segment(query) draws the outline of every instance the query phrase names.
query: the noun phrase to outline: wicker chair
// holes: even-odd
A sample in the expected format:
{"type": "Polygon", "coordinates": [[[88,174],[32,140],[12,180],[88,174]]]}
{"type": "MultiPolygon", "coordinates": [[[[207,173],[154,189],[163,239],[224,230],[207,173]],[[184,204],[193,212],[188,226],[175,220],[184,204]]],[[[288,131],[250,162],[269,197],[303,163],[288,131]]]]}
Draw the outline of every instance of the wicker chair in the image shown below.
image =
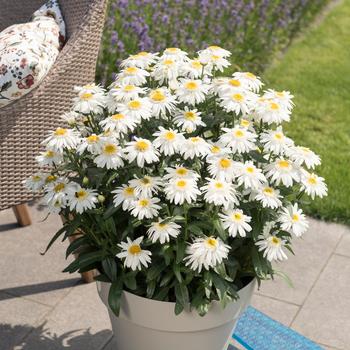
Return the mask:
{"type": "MultiPolygon", "coordinates": [[[[13,207],[15,214],[20,225],[30,225],[30,219],[25,203],[34,198],[33,194],[25,190],[22,183],[24,179],[39,170],[33,158],[41,149],[40,142],[45,138],[48,130],[56,128],[61,122],[59,116],[69,110],[74,93],[73,85],[83,85],[94,81],[96,61],[104,23],[107,0],[59,0],[67,28],[67,41],[51,70],[38,87],[22,98],[0,109],[0,210],[13,207]]],[[[46,0],[0,0],[0,31],[14,23],[26,22],[34,11],[43,4],[46,0]]]]}

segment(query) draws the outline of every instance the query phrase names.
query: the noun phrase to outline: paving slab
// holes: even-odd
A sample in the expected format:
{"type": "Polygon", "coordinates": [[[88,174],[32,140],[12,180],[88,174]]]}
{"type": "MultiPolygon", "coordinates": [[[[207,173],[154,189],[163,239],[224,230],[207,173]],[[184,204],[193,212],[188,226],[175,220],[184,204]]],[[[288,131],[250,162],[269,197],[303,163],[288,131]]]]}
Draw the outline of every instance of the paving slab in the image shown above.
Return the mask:
{"type": "Polygon", "coordinates": [[[33,222],[33,225],[25,227],[18,227],[14,221],[15,219],[11,209],[0,212],[0,228],[8,227],[10,225],[15,225],[9,230],[0,232],[0,253],[2,261],[6,261],[6,264],[0,264],[0,291],[16,296],[22,296],[48,305],[53,306],[68,292],[70,288],[78,283],[80,279],[79,274],[63,274],[62,270],[72,259],[65,260],[65,250],[68,243],[62,244],[60,241],[43,256],[39,253],[44,251],[51,238],[62,225],[61,221],[58,215],[52,215],[42,222],[46,215],[46,212],[42,210],[36,205],[31,205],[30,210],[33,222]]]}
{"type": "Polygon", "coordinates": [[[313,285],[319,276],[325,265],[344,233],[344,226],[331,223],[326,223],[309,218],[310,226],[308,232],[304,234],[302,238],[293,240],[293,248],[296,256],[289,254],[289,260],[276,264],[275,268],[281,270],[289,276],[295,288],[291,288],[283,279],[278,277],[273,281],[263,281],[261,288],[258,293],[265,296],[269,296],[280,300],[289,302],[298,305],[302,305],[313,285]]]}
{"type": "Polygon", "coordinates": [[[39,324],[39,322],[51,309],[50,307],[19,297],[8,299],[6,294],[0,292],[0,350],[11,350],[29,333],[39,324]]]}
{"type": "Polygon", "coordinates": [[[267,297],[255,294],[252,300],[252,306],[264,313],[273,319],[279,322],[288,327],[289,327],[299,309],[299,306],[267,297]]]}
{"type": "Polygon", "coordinates": [[[337,247],[336,248],[335,253],[350,257],[350,232],[349,228],[345,228],[347,229],[339,243],[337,247]]]}
{"type": "Polygon", "coordinates": [[[349,291],[350,283],[350,258],[338,255],[333,255],[329,261],[322,274],[312,290],[301,310],[292,324],[292,328],[313,340],[329,346],[344,350],[349,350],[350,342],[350,295],[349,291]]]}
{"type": "Polygon", "coordinates": [[[76,285],[66,297],[57,304],[51,313],[41,320],[45,323],[45,332],[40,328],[29,334],[24,340],[26,345],[23,349],[53,350],[60,349],[66,346],[70,349],[79,350],[100,350],[109,341],[112,335],[110,328],[110,322],[107,310],[99,298],[95,283],[76,285]]]}

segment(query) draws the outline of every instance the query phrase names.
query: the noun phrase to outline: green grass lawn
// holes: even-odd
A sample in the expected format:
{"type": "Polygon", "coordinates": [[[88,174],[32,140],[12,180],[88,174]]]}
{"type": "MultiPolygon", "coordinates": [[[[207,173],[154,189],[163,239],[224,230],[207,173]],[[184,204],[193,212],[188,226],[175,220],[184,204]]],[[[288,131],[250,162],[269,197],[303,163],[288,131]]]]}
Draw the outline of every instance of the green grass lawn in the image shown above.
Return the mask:
{"type": "Polygon", "coordinates": [[[295,95],[295,105],[293,122],[286,126],[289,135],[293,137],[297,143],[310,147],[322,157],[323,164],[316,171],[325,178],[329,188],[329,194],[327,198],[322,200],[317,200],[307,206],[308,214],[328,220],[344,222],[350,225],[350,0],[345,0],[333,8],[321,22],[304,34],[304,36],[292,44],[285,55],[265,72],[264,77],[270,87],[289,90],[295,95]]]}

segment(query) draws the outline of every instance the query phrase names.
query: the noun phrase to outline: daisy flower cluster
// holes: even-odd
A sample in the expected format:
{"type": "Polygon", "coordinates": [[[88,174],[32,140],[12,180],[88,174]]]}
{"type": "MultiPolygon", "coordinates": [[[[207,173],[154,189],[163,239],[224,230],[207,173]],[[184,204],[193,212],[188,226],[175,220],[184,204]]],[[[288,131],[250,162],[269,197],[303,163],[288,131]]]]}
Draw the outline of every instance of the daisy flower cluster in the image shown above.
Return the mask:
{"type": "MultiPolygon", "coordinates": [[[[50,132],[42,143],[46,149],[35,158],[44,169],[24,182],[31,191],[42,191],[49,210],[65,217],[66,223],[62,231],[67,237],[77,230],[85,237],[68,249],[73,252],[82,245],[89,246],[80,254],[95,254],[88,261],[113,283],[116,272],[122,280],[120,287],[150,298],[175,301],[179,311],[189,303],[203,313],[212,300],[228,301],[235,298],[237,289],[243,286],[247,277],[265,279],[274,275],[272,262],[286,260],[294,237],[299,238],[307,231],[308,222],[300,206],[303,195],[313,198],[327,195],[325,180],[314,172],[321,158],[308,148],[297,144],[284,132],[282,123],[290,121],[294,104],[290,92],[265,89],[260,78],[249,72],[236,72],[226,77],[223,72],[229,65],[230,52],[217,46],[209,46],[192,58],[180,48],[168,48],[161,53],[141,52],[124,60],[113,84],[107,89],[94,84],[76,88],[77,95],[73,102],[72,111],[62,116],[62,126],[50,132]]],[[[79,259],[67,271],[87,268],[79,259]]]]}

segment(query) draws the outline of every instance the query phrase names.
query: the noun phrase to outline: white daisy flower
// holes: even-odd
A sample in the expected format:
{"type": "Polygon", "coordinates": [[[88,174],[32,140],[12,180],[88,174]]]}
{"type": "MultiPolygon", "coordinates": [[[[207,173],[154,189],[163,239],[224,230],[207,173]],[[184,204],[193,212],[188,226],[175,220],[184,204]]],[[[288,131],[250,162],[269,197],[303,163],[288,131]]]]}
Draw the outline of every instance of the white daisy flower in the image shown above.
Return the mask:
{"type": "Polygon", "coordinates": [[[40,173],[37,173],[33,175],[26,179],[22,182],[27,189],[34,192],[42,190],[43,187],[45,183],[45,179],[44,175],[40,173]]]}
{"type": "Polygon", "coordinates": [[[293,145],[293,141],[289,138],[285,136],[283,132],[282,127],[279,127],[275,130],[270,130],[266,132],[261,135],[261,141],[264,145],[264,150],[267,152],[272,152],[277,155],[284,153],[288,148],[289,147],[293,145]]]}
{"type": "Polygon", "coordinates": [[[225,132],[221,135],[220,140],[224,145],[230,147],[232,151],[240,154],[248,152],[252,150],[256,149],[255,140],[256,142],[257,135],[251,132],[246,129],[239,126],[237,126],[231,129],[227,128],[221,128],[225,132]]]}
{"type": "Polygon", "coordinates": [[[235,178],[237,174],[238,169],[237,167],[237,163],[235,162],[231,159],[225,156],[221,156],[223,157],[211,157],[207,158],[207,161],[209,165],[208,168],[210,175],[217,179],[226,180],[224,181],[232,182],[235,178]]]}
{"type": "Polygon", "coordinates": [[[126,147],[124,151],[127,155],[128,162],[133,162],[136,158],[137,165],[143,169],[145,162],[148,164],[155,162],[159,160],[158,156],[159,152],[155,149],[153,145],[149,140],[141,138],[135,137],[135,141],[128,142],[126,147]]]}
{"type": "Polygon", "coordinates": [[[72,185],[67,178],[58,178],[53,181],[48,183],[45,189],[46,194],[45,192],[44,201],[49,205],[51,205],[57,202],[61,203],[65,203],[67,194],[70,192],[72,185]]]}
{"type": "Polygon", "coordinates": [[[81,140],[77,131],[70,129],[63,128],[59,127],[55,131],[51,131],[46,139],[42,143],[48,148],[58,152],[62,153],[64,148],[68,149],[72,149],[77,147],[81,140]]]}
{"type": "Polygon", "coordinates": [[[283,249],[284,245],[285,247],[286,241],[278,237],[274,234],[270,234],[270,231],[274,223],[268,223],[264,228],[263,234],[258,236],[258,240],[255,244],[259,247],[259,251],[263,251],[263,257],[266,258],[269,262],[281,260],[287,260],[288,258],[283,249]]]}
{"type": "Polygon", "coordinates": [[[134,271],[141,270],[143,265],[146,269],[151,262],[151,257],[152,253],[147,250],[142,250],[141,245],[143,238],[142,236],[133,241],[127,236],[127,242],[121,242],[118,246],[123,250],[115,256],[120,259],[124,259],[124,267],[130,268],[134,271]]]}
{"type": "Polygon", "coordinates": [[[321,198],[328,195],[327,194],[328,190],[324,178],[320,177],[313,173],[308,173],[307,171],[303,171],[302,173],[301,180],[302,184],[301,189],[301,191],[305,191],[313,200],[317,195],[321,198]]]}
{"type": "Polygon", "coordinates": [[[109,90],[106,103],[108,107],[109,111],[114,112],[117,107],[118,102],[129,102],[127,101],[138,99],[141,95],[146,93],[147,89],[134,85],[129,84],[125,84],[117,85],[119,84],[114,84],[114,86],[109,90]]]}
{"type": "Polygon", "coordinates": [[[67,193],[67,198],[70,210],[74,210],[78,213],[82,213],[88,209],[92,209],[96,207],[96,203],[98,203],[97,195],[95,190],[82,188],[81,186],[75,183],[72,183],[72,186],[67,193]]]}
{"type": "Polygon", "coordinates": [[[259,91],[264,84],[261,82],[260,78],[249,72],[236,72],[232,74],[233,78],[238,80],[248,88],[254,92],[259,92],[259,91]]]}
{"type": "Polygon", "coordinates": [[[40,155],[35,157],[36,160],[40,166],[51,166],[60,164],[63,160],[63,158],[62,154],[55,151],[56,150],[47,149],[46,151],[42,152],[40,152],[40,155]]]}
{"type": "Polygon", "coordinates": [[[159,131],[158,131],[153,134],[156,138],[153,142],[153,145],[158,149],[166,156],[170,156],[179,151],[179,150],[185,139],[182,133],[177,132],[176,130],[170,129],[166,129],[162,127],[159,127],[159,131]]]}
{"type": "Polygon", "coordinates": [[[147,82],[147,77],[151,74],[146,70],[137,67],[131,66],[124,68],[119,74],[117,74],[116,80],[117,84],[118,82],[122,83],[120,84],[141,86],[147,82]]]}
{"type": "Polygon", "coordinates": [[[213,82],[214,86],[213,87],[213,91],[219,95],[221,97],[231,95],[231,96],[236,93],[240,93],[240,92],[245,90],[247,87],[244,83],[237,79],[224,78],[222,77],[220,78],[216,78],[213,82]]]}
{"type": "Polygon", "coordinates": [[[206,125],[202,120],[200,116],[202,114],[196,109],[191,109],[191,110],[187,107],[185,107],[184,111],[179,111],[179,115],[178,113],[173,120],[176,126],[181,127],[181,130],[185,132],[190,133],[194,132],[197,128],[199,126],[206,126],[206,125]]]}
{"type": "Polygon", "coordinates": [[[162,208],[156,203],[160,203],[160,199],[153,197],[146,197],[142,196],[132,203],[131,204],[129,210],[131,211],[131,215],[138,218],[140,220],[141,220],[145,218],[150,219],[158,216],[158,211],[162,208]]]}
{"type": "Polygon", "coordinates": [[[289,187],[293,186],[293,181],[300,182],[299,170],[297,165],[291,161],[283,158],[279,158],[272,163],[267,165],[265,169],[266,173],[266,177],[271,179],[274,184],[279,185],[281,182],[284,186],[289,187]]]}
{"type": "Polygon", "coordinates": [[[272,89],[268,89],[264,94],[263,97],[267,99],[276,100],[284,107],[288,110],[290,110],[293,108],[294,104],[292,100],[294,96],[288,91],[283,91],[279,92],[272,89]]]}
{"type": "Polygon", "coordinates": [[[283,198],[280,194],[279,190],[273,188],[268,186],[264,186],[257,190],[258,191],[255,197],[255,199],[261,202],[264,208],[268,207],[274,209],[279,208],[282,204],[280,198],[283,198]]]}
{"type": "Polygon", "coordinates": [[[89,85],[82,87],[75,87],[75,90],[78,91],[78,96],[73,99],[73,111],[84,114],[92,114],[90,113],[98,114],[102,113],[103,109],[104,109],[105,103],[106,98],[105,97],[104,90],[98,86],[94,85],[89,85]]]}
{"type": "Polygon", "coordinates": [[[131,55],[126,59],[122,61],[120,66],[123,68],[128,67],[137,67],[143,69],[149,69],[150,66],[156,63],[159,58],[158,57],[158,53],[152,53],[143,51],[133,55],[131,55]]]}
{"type": "Polygon", "coordinates": [[[207,71],[201,63],[200,60],[196,59],[193,59],[181,66],[181,74],[191,79],[198,79],[202,77],[203,71],[206,71],[206,73],[208,73],[207,71]]]}
{"type": "Polygon", "coordinates": [[[158,88],[160,89],[152,90],[149,95],[149,100],[152,106],[152,114],[156,117],[162,117],[166,116],[167,113],[171,113],[175,108],[177,102],[175,98],[170,92],[168,89],[164,88],[158,88]]]}
{"type": "Polygon", "coordinates": [[[296,203],[292,206],[291,204],[288,208],[283,208],[278,220],[281,224],[281,229],[295,235],[295,236],[300,237],[303,233],[307,231],[309,225],[304,214],[303,214],[302,210],[298,208],[298,204],[296,203]]]}
{"type": "Polygon", "coordinates": [[[173,59],[177,61],[181,61],[183,62],[188,61],[187,52],[184,51],[178,48],[170,47],[171,48],[166,48],[163,53],[162,58],[169,58],[173,59]]]}
{"type": "Polygon", "coordinates": [[[101,149],[98,156],[94,159],[94,163],[99,167],[102,168],[106,167],[108,169],[118,169],[118,168],[123,166],[124,164],[122,157],[124,156],[123,150],[121,148],[117,142],[112,142],[106,141],[108,142],[104,142],[101,146],[101,149]]]}
{"type": "Polygon", "coordinates": [[[245,189],[252,189],[256,190],[262,187],[264,183],[268,182],[267,181],[266,178],[262,172],[262,170],[258,168],[254,165],[252,161],[247,161],[244,163],[240,163],[238,167],[238,176],[237,181],[239,186],[243,185],[245,189]]]}
{"type": "Polygon", "coordinates": [[[132,187],[128,185],[125,184],[120,187],[118,187],[110,193],[114,194],[113,201],[113,202],[116,207],[121,204],[122,204],[122,208],[124,211],[129,210],[132,203],[137,200],[135,193],[135,189],[132,187]]]}
{"type": "Polygon", "coordinates": [[[97,154],[101,152],[101,149],[102,139],[99,135],[93,134],[92,134],[87,137],[84,138],[77,148],[77,154],[81,154],[86,150],[92,154],[96,155],[97,154]]]}
{"type": "Polygon", "coordinates": [[[321,164],[321,162],[320,157],[308,148],[306,147],[296,146],[288,149],[287,152],[288,157],[297,164],[301,166],[301,165],[305,164],[308,169],[313,169],[317,166],[321,164]]]}
{"type": "Polygon", "coordinates": [[[127,116],[132,118],[137,122],[138,122],[143,119],[148,120],[152,117],[152,106],[148,99],[146,98],[138,98],[138,99],[127,101],[129,102],[117,104],[118,105],[117,109],[119,113],[127,115],[127,116]]]}
{"type": "Polygon", "coordinates": [[[184,202],[191,203],[196,200],[197,196],[201,194],[197,186],[196,181],[192,179],[183,178],[177,179],[175,178],[171,180],[170,179],[169,183],[164,186],[164,191],[168,200],[176,205],[180,204],[181,206],[184,202]]]}
{"type": "Polygon", "coordinates": [[[170,237],[176,238],[180,233],[181,226],[171,221],[165,221],[159,217],[158,221],[152,223],[150,227],[147,232],[147,234],[152,241],[152,243],[154,243],[158,241],[162,244],[167,243],[165,242],[170,242],[170,237]]]}
{"type": "Polygon", "coordinates": [[[255,107],[255,117],[258,121],[261,120],[265,123],[269,124],[269,125],[274,123],[279,124],[283,122],[290,122],[290,116],[291,112],[278,102],[279,101],[262,98],[257,100],[255,107]]]}
{"type": "Polygon", "coordinates": [[[205,50],[199,51],[198,54],[199,61],[204,65],[205,65],[207,71],[211,71],[214,69],[223,72],[225,68],[229,67],[231,65],[229,61],[221,55],[215,54],[214,54],[212,50],[206,49],[205,50]]]}
{"type": "Polygon", "coordinates": [[[209,90],[211,86],[204,84],[202,80],[180,79],[180,87],[175,91],[179,101],[191,105],[199,104],[205,100],[205,97],[209,90]]]}
{"type": "Polygon", "coordinates": [[[237,234],[241,237],[246,237],[246,233],[251,231],[252,227],[248,224],[251,222],[251,217],[244,214],[242,210],[238,209],[234,209],[225,212],[224,214],[220,213],[219,212],[219,216],[222,222],[223,228],[228,230],[230,236],[236,238],[237,234]]]}
{"type": "Polygon", "coordinates": [[[130,116],[124,114],[118,113],[117,113],[101,121],[100,122],[101,128],[102,126],[105,131],[113,131],[118,135],[123,134],[127,134],[130,130],[131,132],[136,128],[137,124],[136,120],[130,116]]]}
{"type": "Polygon", "coordinates": [[[210,146],[203,138],[196,136],[198,137],[191,137],[187,139],[182,143],[182,148],[181,146],[180,152],[184,158],[184,159],[188,159],[188,158],[192,159],[195,157],[203,157],[210,153],[210,146]]]}
{"type": "Polygon", "coordinates": [[[219,143],[217,142],[215,143],[210,143],[210,152],[207,157],[207,159],[213,158],[222,157],[226,156],[231,153],[231,150],[229,148],[225,147],[219,143]]]}
{"type": "Polygon", "coordinates": [[[230,206],[232,206],[239,203],[236,194],[235,188],[232,184],[227,182],[214,179],[207,178],[207,184],[199,189],[204,193],[204,200],[208,203],[212,203],[217,206],[223,206],[226,210],[230,206]]]}
{"type": "Polygon", "coordinates": [[[62,209],[66,207],[67,201],[65,197],[61,198],[59,198],[54,201],[46,202],[45,201],[45,197],[44,200],[40,202],[45,205],[47,210],[50,214],[58,214],[60,213],[62,209]]]}
{"type": "Polygon", "coordinates": [[[197,180],[200,178],[200,175],[194,171],[187,168],[181,165],[179,165],[174,168],[168,167],[164,169],[167,173],[167,174],[163,176],[164,180],[180,179],[184,179],[197,180]]]}
{"type": "Polygon", "coordinates": [[[204,269],[208,270],[215,267],[228,257],[230,247],[223,242],[220,238],[216,238],[211,236],[212,237],[198,238],[190,245],[188,247],[186,251],[187,255],[184,260],[186,261],[186,266],[190,266],[191,269],[200,273],[204,266],[204,269]]]}
{"type": "Polygon", "coordinates": [[[81,121],[82,117],[79,113],[72,111],[65,113],[59,117],[64,121],[70,126],[74,126],[79,122],[81,121]]]}
{"type": "Polygon", "coordinates": [[[130,180],[129,183],[130,187],[134,189],[136,196],[150,197],[154,194],[161,190],[163,183],[160,177],[154,177],[148,176],[146,175],[145,177],[139,178],[135,176],[135,179],[130,180]]]}
{"type": "Polygon", "coordinates": [[[221,95],[221,101],[220,106],[224,108],[228,112],[234,112],[238,116],[240,113],[245,114],[249,114],[256,100],[256,96],[252,92],[245,90],[236,91],[231,93],[221,95]]]}
{"type": "Polygon", "coordinates": [[[176,81],[179,75],[179,72],[180,66],[176,59],[168,57],[164,57],[159,60],[153,67],[152,75],[156,81],[158,81],[160,85],[164,84],[164,82],[171,82],[176,81]]]}
{"type": "Polygon", "coordinates": [[[252,126],[252,121],[248,119],[242,118],[239,121],[239,125],[243,128],[245,128],[251,131],[255,130],[254,129],[252,126]]]}
{"type": "Polygon", "coordinates": [[[213,55],[221,56],[222,57],[227,58],[231,56],[231,52],[216,45],[214,45],[207,47],[205,50],[210,52],[213,55]]]}

